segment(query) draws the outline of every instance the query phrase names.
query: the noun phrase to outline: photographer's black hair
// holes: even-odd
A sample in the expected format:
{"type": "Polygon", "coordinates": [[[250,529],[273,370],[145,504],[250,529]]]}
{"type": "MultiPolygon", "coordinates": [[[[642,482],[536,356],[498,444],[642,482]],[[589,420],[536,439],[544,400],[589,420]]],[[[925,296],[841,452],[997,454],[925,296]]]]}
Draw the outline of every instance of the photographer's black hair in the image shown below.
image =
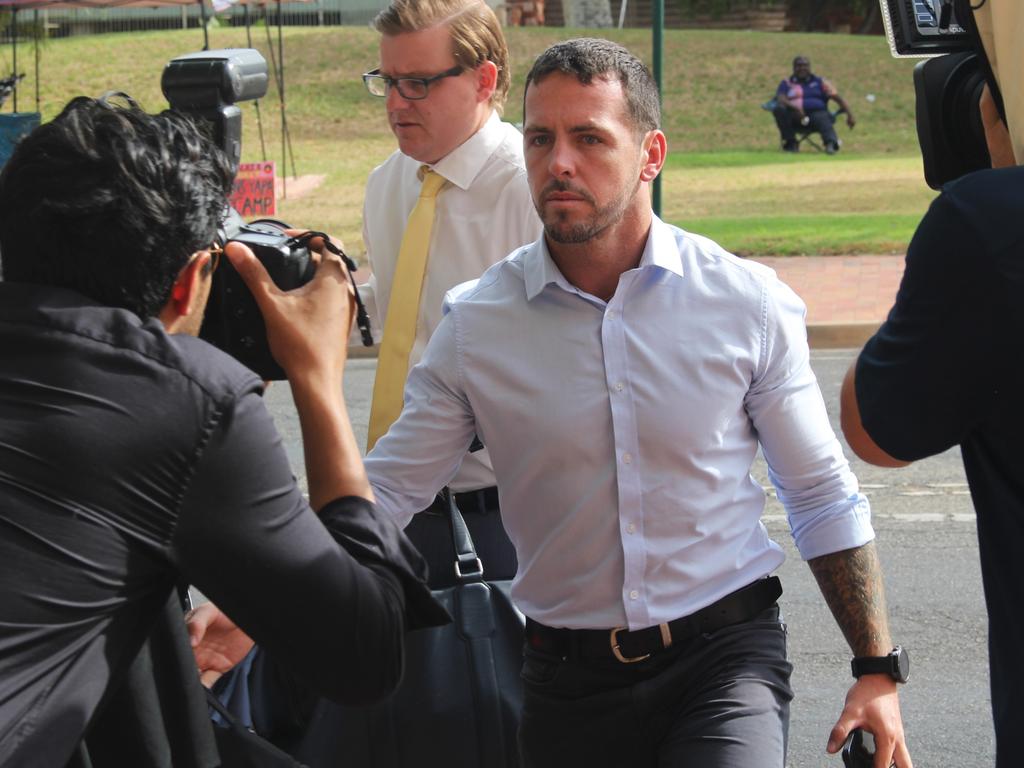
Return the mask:
{"type": "Polygon", "coordinates": [[[71,101],[56,119],[36,129],[20,142],[0,175],[0,252],[3,280],[69,288],[105,305],[128,309],[144,318],[156,316],[168,300],[174,281],[193,253],[213,243],[233,180],[228,160],[187,116],[172,111],[153,116],[132,105],[122,106],[81,96],[71,101]]]}
{"type": "Polygon", "coordinates": [[[578,38],[554,44],[539,56],[527,76],[524,91],[524,120],[526,116],[525,107],[525,94],[531,83],[538,82],[551,73],[558,72],[574,76],[583,84],[589,84],[594,77],[612,76],[618,79],[626,96],[627,105],[635,126],[641,135],[660,127],[661,113],[659,94],[651,72],[642,62],[624,47],[608,40],[592,38],[578,38]]]}

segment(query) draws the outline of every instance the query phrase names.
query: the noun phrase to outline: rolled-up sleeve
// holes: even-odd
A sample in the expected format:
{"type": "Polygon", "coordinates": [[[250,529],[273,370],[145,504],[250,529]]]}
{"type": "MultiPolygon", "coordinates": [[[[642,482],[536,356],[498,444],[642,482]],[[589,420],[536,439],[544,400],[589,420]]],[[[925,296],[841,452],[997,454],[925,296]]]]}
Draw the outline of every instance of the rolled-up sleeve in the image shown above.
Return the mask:
{"type": "Polygon", "coordinates": [[[786,511],[796,546],[805,560],[826,554],[863,545],[874,538],[868,501],[859,491],[857,481],[830,424],[824,401],[810,365],[805,323],[805,306],[793,291],[773,277],[766,281],[763,296],[761,360],[746,401],[746,407],[756,429],[769,470],[769,476],[786,511]]]}

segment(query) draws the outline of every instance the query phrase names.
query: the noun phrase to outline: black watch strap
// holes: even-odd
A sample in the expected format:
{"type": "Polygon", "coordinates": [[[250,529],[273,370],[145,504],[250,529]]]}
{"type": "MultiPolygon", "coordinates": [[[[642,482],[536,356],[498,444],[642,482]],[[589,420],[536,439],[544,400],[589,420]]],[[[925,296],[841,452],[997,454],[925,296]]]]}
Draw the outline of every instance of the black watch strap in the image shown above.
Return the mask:
{"type": "Polygon", "coordinates": [[[887,674],[895,681],[899,683],[905,683],[909,675],[909,654],[900,646],[896,646],[888,655],[877,657],[855,657],[851,663],[851,670],[854,677],[858,678],[866,674],[887,674]]]}

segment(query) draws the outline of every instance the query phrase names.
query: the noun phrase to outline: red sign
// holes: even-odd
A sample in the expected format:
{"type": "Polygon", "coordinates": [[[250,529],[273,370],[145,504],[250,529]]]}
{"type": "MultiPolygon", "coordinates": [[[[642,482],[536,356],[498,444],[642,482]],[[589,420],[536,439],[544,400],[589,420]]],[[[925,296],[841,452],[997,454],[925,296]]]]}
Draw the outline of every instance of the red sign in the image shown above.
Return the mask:
{"type": "Polygon", "coordinates": [[[274,216],[276,211],[275,200],[275,165],[273,161],[258,163],[241,163],[234,181],[234,185],[230,201],[245,220],[262,217],[274,216]]]}

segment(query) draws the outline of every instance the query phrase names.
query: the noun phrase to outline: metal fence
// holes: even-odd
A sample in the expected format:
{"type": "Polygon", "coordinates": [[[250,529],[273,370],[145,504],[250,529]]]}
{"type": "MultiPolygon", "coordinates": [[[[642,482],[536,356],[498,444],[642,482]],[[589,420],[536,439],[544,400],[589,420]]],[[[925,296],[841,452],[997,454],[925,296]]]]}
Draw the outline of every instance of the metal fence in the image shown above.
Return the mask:
{"type": "MultiPolygon", "coordinates": [[[[203,23],[203,14],[197,5],[150,8],[118,8],[42,9],[35,18],[26,11],[18,15],[18,28],[36,18],[48,37],[65,37],[74,35],[151,30],[200,28],[203,23]]],[[[318,0],[314,2],[270,3],[249,6],[250,23],[265,19],[270,24],[314,26],[339,25],[367,25],[378,12],[387,4],[387,0],[318,0]]],[[[246,9],[241,6],[234,6],[218,14],[206,7],[206,19],[216,16],[218,23],[233,26],[244,26],[246,9]]],[[[10,39],[10,17],[3,37],[10,39]]]]}

